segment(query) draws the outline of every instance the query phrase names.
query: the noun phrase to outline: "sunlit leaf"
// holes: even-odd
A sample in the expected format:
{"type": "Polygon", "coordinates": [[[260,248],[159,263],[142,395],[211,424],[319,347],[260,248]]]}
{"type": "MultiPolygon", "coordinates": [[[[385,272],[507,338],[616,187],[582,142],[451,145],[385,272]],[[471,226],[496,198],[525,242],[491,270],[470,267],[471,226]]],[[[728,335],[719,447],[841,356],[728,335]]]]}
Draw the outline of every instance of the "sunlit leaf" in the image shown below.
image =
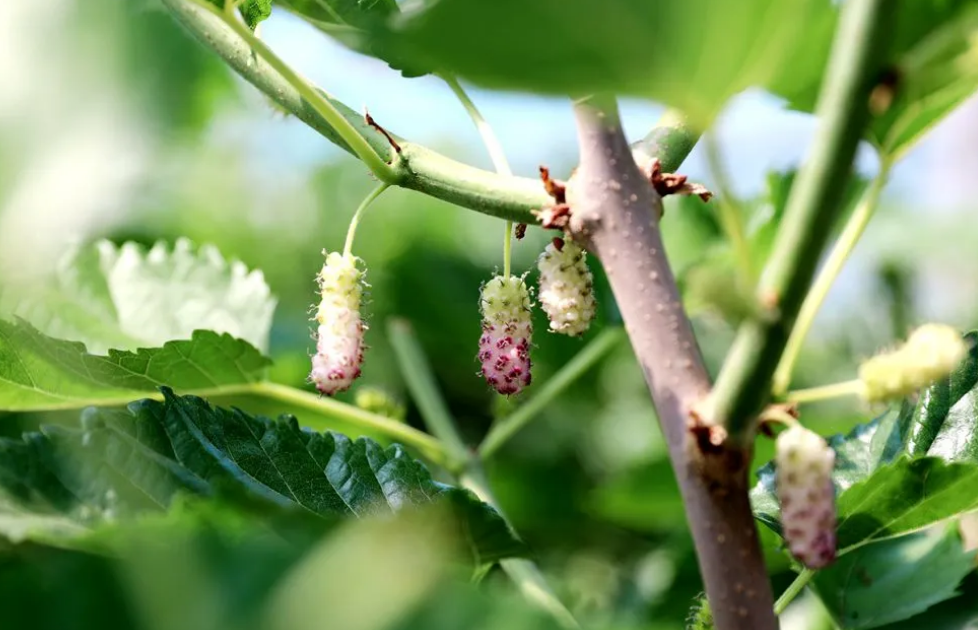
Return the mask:
{"type": "Polygon", "coordinates": [[[171,248],[162,242],[147,251],[132,242],[118,246],[106,241],[76,248],[68,252],[60,262],[56,273],[45,282],[6,286],[0,294],[0,314],[20,316],[47,335],[84,343],[90,352],[102,355],[110,349],[133,350],[139,347],[156,347],[175,339],[189,339],[195,330],[206,329],[228,334],[247,341],[260,350],[266,349],[275,302],[261,272],[248,270],[241,262],[227,262],[214,247],[198,248],[182,238],[171,248]]]}
{"type": "Polygon", "coordinates": [[[202,330],[193,332],[190,339],[171,341],[158,348],[142,348],[133,352],[111,350],[105,355],[89,354],[83,344],[48,337],[23,322],[11,323],[0,320],[0,411],[30,411],[79,408],[91,405],[122,405],[135,398],[156,392],[161,385],[168,385],[182,392],[214,390],[255,382],[262,378],[270,362],[248,343],[225,334],[202,330]]]}

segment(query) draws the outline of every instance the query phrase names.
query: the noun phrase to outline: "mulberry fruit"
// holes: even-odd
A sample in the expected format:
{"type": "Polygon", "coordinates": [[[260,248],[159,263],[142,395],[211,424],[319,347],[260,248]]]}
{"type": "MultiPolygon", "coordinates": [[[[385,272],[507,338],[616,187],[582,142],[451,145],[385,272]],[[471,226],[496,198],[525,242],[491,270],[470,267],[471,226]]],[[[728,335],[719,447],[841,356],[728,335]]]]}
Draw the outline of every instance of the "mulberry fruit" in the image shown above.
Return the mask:
{"type": "Polygon", "coordinates": [[[488,384],[501,394],[509,395],[518,393],[531,382],[529,349],[532,330],[529,291],[522,278],[514,276],[497,276],[483,286],[480,301],[483,319],[478,358],[482,366],[481,372],[488,384]]]}
{"type": "Polygon", "coordinates": [[[834,487],[831,476],[835,460],[835,453],[821,436],[799,425],[793,425],[778,436],[776,444],[776,466],[777,490],[781,508],[781,515],[784,537],[792,555],[808,568],[815,569],[825,567],[835,559],[836,549],[836,515],[834,487]]]}
{"type": "Polygon", "coordinates": [[[315,317],[318,322],[317,341],[317,352],[313,357],[310,378],[320,392],[329,396],[346,390],[361,373],[360,367],[363,359],[363,335],[366,328],[360,316],[360,309],[363,286],[363,272],[357,268],[357,261],[355,257],[334,252],[328,254],[318,279],[321,290],[321,300],[315,317]]]}
{"type": "Polygon", "coordinates": [[[540,274],[539,281],[539,300],[550,321],[551,331],[572,336],[579,336],[586,332],[596,313],[592,274],[586,265],[586,252],[578,245],[572,241],[555,238],[539,257],[537,263],[540,274]]]}
{"type": "Polygon", "coordinates": [[[968,346],[959,333],[951,327],[939,324],[927,324],[915,330],[904,345],[894,351],[883,353],[865,362],[860,366],[859,375],[863,385],[863,396],[869,402],[878,402],[902,398],[938,379],[945,377],[957,367],[968,353],[968,346]]]}

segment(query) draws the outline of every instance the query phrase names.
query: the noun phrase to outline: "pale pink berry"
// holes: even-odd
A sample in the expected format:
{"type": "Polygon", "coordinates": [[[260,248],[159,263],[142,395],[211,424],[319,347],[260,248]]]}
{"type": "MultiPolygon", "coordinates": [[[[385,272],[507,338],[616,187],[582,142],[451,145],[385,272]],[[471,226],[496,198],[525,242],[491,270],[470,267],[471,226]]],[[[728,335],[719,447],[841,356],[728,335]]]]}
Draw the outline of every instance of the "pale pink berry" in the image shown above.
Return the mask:
{"type": "Polygon", "coordinates": [[[836,513],[834,488],[831,476],[835,460],[835,453],[821,436],[799,425],[793,425],[778,436],[776,445],[777,487],[780,503],[783,534],[791,554],[806,567],[816,569],[826,566],[836,558],[836,513]]]}
{"type": "Polygon", "coordinates": [[[573,241],[556,238],[545,249],[538,259],[537,263],[539,272],[539,300],[550,321],[550,328],[555,332],[572,336],[578,336],[586,332],[596,313],[592,274],[586,265],[586,252],[573,241]]]}
{"type": "Polygon", "coordinates": [[[363,357],[363,335],[365,328],[360,315],[360,306],[363,287],[363,272],[358,269],[356,258],[350,254],[329,253],[318,277],[321,293],[321,300],[317,310],[317,352],[313,357],[310,378],[320,392],[328,396],[346,390],[361,373],[360,367],[363,357]]]}
{"type": "Polygon", "coordinates": [[[529,349],[532,329],[529,292],[523,279],[515,276],[497,276],[483,286],[480,301],[483,319],[478,358],[482,366],[481,372],[488,384],[501,394],[509,395],[518,393],[531,382],[529,349]]]}

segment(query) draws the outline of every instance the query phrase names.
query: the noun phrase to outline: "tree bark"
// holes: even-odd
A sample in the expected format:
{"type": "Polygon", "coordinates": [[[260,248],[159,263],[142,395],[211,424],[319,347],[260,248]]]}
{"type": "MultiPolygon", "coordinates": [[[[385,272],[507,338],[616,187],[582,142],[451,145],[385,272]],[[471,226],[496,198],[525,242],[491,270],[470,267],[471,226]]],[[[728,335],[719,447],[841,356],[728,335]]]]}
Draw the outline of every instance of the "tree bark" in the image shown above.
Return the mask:
{"type": "Polygon", "coordinates": [[[575,107],[580,146],[580,165],[567,186],[567,200],[571,209],[570,232],[601,260],[624,320],[625,326],[655,404],[686,509],[686,514],[697,551],[699,566],[718,630],[768,630],[777,628],[772,594],[748,498],[749,447],[727,445],[723,428],[704,424],[694,413],[695,406],[709,394],[711,385],[672,272],[665,256],[658,226],[662,200],[637,167],[618,120],[617,109],[613,101],[600,105],[593,99],[575,107]]]}

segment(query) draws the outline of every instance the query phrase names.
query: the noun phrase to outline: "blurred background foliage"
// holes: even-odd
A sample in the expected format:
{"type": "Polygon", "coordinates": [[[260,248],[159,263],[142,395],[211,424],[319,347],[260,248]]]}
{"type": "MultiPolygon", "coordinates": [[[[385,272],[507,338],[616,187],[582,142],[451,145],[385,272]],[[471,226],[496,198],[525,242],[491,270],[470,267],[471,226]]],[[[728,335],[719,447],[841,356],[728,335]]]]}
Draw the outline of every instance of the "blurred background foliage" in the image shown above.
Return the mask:
{"type": "MultiPolygon", "coordinates": [[[[302,386],[312,349],[310,313],[322,251],[340,248],[351,213],[373,184],[364,167],[273,107],[186,36],[152,0],[41,0],[0,3],[0,286],[43,276],[69,243],[104,238],[152,243],[186,237],[262,271],[278,300],[270,346],[273,381],[302,386]]],[[[500,502],[555,583],[559,594],[583,620],[625,628],[679,628],[701,586],[683,512],[644,382],[629,348],[623,343],[490,461],[489,473],[500,502]]],[[[978,108],[975,101],[950,118],[895,171],[876,220],[826,307],[801,359],[795,385],[814,385],[852,378],[857,362],[921,322],[936,319],[967,329],[978,325],[978,307],[972,297],[978,270],[974,208],[978,108]]],[[[358,388],[379,388],[407,408],[406,422],[420,425],[384,333],[384,320],[395,315],[411,320],[467,441],[475,445],[495,419],[515,403],[494,397],[477,375],[478,287],[500,264],[503,223],[403,190],[390,190],[371,208],[361,226],[354,251],[368,267],[369,348],[362,378],[342,399],[355,401],[358,388]]],[[[275,586],[314,544],[278,549],[242,523],[229,542],[222,517],[218,528],[171,541],[179,562],[161,573],[152,554],[131,567],[79,554],[21,544],[0,555],[0,609],[11,610],[12,627],[75,628],[85,619],[100,619],[102,628],[128,626],[166,602],[203,602],[191,616],[152,614],[147,628],[253,627],[252,600],[275,586]],[[248,549],[246,563],[228,549],[248,549]]],[[[480,167],[488,163],[464,113],[437,80],[406,80],[383,64],[344,50],[281,10],[260,28],[271,45],[296,67],[351,104],[366,103],[375,117],[398,132],[480,167]]],[[[784,194],[783,177],[804,155],[813,127],[810,117],[786,112],[770,97],[751,92],[732,101],[717,124],[716,138],[760,258],[784,194]]],[[[715,370],[731,339],[738,311],[729,281],[730,256],[712,207],[693,198],[668,201],[663,231],[711,368],[715,370]]],[[[531,176],[539,163],[565,175],[577,159],[568,105],[560,100],[474,91],[475,97],[497,129],[519,172],[531,176]]],[[[437,590],[444,576],[433,569],[394,615],[400,629],[549,627],[490,575],[484,592],[453,585],[437,590]]],[[[587,342],[551,336],[537,311],[533,379],[542,383],[587,342]]],[[[850,401],[812,406],[805,423],[824,434],[844,431],[875,413],[850,401]]],[[[514,250],[514,270],[528,269],[549,236],[532,228],[514,250]]],[[[805,597],[786,618],[786,628],[824,628],[818,604],[805,597]]],[[[653,123],[661,108],[627,101],[623,109],[633,138],[653,123]]],[[[786,558],[762,527],[777,593],[792,579],[786,558]]],[[[403,589],[413,574],[395,561],[407,551],[391,548],[377,566],[391,568],[386,585],[403,589]]],[[[315,610],[280,627],[369,629],[392,626],[316,621],[315,610]]],[[[616,323],[616,312],[598,264],[594,266],[602,312],[596,329],[616,323]]],[[[714,181],[698,149],[682,171],[710,184],[714,181]]],[[[0,433],[14,436],[40,418],[11,415],[0,423],[0,433]]],[[[328,584],[352,580],[350,566],[323,568],[328,584]]],[[[757,465],[771,459],[771,443],[761,439],[756,452],[757,465]]],[[[859,168],[871,173],[877,166],[864,150],[859,168]]],[[[959,598],[941,606],[960,620],[959,598]]]]}

